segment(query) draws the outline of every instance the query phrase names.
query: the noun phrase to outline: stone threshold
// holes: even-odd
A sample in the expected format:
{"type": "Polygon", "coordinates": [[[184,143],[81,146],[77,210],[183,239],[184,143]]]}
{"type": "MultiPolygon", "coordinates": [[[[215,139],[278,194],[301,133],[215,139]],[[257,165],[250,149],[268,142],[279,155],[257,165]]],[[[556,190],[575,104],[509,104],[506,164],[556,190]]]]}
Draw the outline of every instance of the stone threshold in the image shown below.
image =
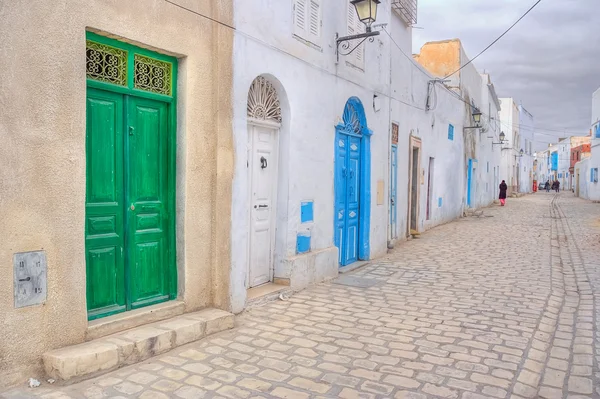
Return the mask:
{"type": "Polygon", "coordinates": [[[266,303],[273,301],[277,299],[282,295],[288,295],[293,292],[289,285],[283,285],[272,283],[268,283],[260,286],[251,288],[247,290],[247,295],[246,308],[261,306],[266,303]]]}
{"type": "Polygon", "coordinates": [[[89,341],[147,324],[164,320],[184,314],[185,308],[185,304],[181,301],[170,301],[158,304],[117,314],[115,315],[94,320],[89,322],[85,340],[89,341]]]}
{"type": "Polygon", "coordinates": [[[59,382],[72,383],[97,376],[124,366],[134,364],[218,332],[234,328],[234,317],[231,313],[216,309],[205,309],[198,312],[186,314],[169,319],[138,327],[116,334],[111,335],[80,344],[50,351],[43,355],[43,363],[47,376],[59,382]]]}
{"type": "Polygon", "coordinates": [[[350,264],[339,268],[339,272],[340,274],[344,274],[353,271],[369,264],[370,261],[357,261],[355,262],[350,264]]]}

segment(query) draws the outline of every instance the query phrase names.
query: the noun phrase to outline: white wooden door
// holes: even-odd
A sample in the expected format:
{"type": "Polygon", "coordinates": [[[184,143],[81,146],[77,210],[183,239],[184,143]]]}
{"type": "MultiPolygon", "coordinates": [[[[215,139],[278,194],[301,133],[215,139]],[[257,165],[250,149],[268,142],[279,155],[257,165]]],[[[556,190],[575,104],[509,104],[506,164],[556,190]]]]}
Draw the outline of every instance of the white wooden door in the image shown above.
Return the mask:
{"type": "Polygon", "coordinates": [[[277,163],[277,129],[269,127],[254,125],[249,125],[249,131],[251,139],[251,144],[249,164],[251,181],[250,196],[251,231],[249,257],[249,288],[272,281],[272,274],[275,206],[276,202],[277,163]]]}

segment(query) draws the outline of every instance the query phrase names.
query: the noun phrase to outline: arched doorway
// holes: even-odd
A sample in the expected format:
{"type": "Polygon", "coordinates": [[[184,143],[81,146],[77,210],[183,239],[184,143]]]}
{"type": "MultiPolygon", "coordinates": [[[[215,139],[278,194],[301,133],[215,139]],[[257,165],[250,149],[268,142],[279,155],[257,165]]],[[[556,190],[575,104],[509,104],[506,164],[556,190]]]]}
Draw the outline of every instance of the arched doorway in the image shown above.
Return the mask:
{"type": "Polygon", "coordinates": [[[343,115],[343,122],[336,126],[335,149],[335,171],[334,175],[335,197],[335,234],[334,241],[339,251],[339,265],[345,266],[360,259],[365,260],[369,258],[370,204],[370,137],[373,133],[368,127],[363,105],[357,97],[352,97],[346,103],[343,115]]]}
{"type": "Polygon", "coordinates": [[[281,126],[281,110],[279,98],[275,87],[264,77],[260,76],[254,80],[249,90],[247,110],[248,124],[248,143],[249,219],[248,282],[248,289],[272,281],[273,277],[273,260],[275,236],[278,171],[279,133],[281,126]]]}

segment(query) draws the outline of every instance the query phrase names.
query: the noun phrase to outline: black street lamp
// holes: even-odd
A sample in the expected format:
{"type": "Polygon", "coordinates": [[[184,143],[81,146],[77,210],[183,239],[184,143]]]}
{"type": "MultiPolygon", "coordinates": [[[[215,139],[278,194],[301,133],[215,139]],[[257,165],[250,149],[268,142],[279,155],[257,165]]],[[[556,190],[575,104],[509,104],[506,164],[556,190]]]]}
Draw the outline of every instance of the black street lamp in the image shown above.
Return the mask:
{"type": "Polygon", "coordinates": [[[340,38],[336,32],[336,51],[337,61],[338,63],[340,54],[345,56],[350,54],[360,46],[365,40],[369,39],[370,43],[374,41],[374,36],[380,35],[380,31],[372,31],[372,24],[376,21],[378,4],[380,4],[380,0],[351,0],[351,4],[354,6],[359,19],[366,26],[366,32],[359,34],[341,37],[340,38]],[[362,39],[353,48],[349,42],[357,39],[362,39]]]}

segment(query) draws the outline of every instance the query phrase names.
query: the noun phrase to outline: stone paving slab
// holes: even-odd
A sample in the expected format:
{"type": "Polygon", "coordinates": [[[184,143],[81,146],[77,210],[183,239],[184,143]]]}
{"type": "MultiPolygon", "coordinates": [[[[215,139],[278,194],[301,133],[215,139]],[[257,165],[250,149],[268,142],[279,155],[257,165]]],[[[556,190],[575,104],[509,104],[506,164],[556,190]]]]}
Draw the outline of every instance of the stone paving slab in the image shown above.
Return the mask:
{"type": "Polygon", "coordinates": [[[139,363],[72,386],[43,386],[39,388],[14,390],[11,394],[29,394],[44,398],[423,398],[487,399],[492,398],[600,398],[600,342],[598,338],[600,294],[600,206],[574,198],[571,194],[537,194],[507,201],[507,206],[485,209],[490,218],[467,218],[437,228],[412,241],[399,245],[390,256],[369,263],[350,276],[377,281],[376,285],[359,287],[329,283],[312,287],[284,301],[276,301],[250,310],[236,318],[237,327],[139,363]]]}

